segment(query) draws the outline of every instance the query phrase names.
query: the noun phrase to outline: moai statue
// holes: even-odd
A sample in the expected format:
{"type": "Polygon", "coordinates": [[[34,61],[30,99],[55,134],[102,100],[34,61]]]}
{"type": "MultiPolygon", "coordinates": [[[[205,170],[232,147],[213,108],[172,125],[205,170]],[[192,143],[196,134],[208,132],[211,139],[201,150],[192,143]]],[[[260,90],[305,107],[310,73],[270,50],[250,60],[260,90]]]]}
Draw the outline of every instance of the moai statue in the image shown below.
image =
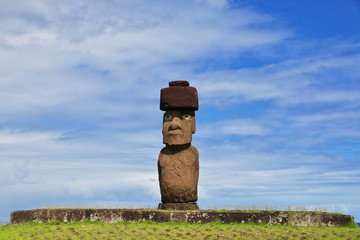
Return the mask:
{"type": "Polygon", "coordinates": [[[198,198],[197,193],[197,187],[199,175],[199,155],[197,149],[191,145],[192,137],[196,130],[195,119],[195,111],[198,110],[198,96],[196,88],[189,86],[189,82],[185,81],[173,81],[169,83],[169,87],[161,89],[160,104],[160,109],[165,111],[163,118],[163,143],[167,145],[160,151],[158,162],[158,169],[162,203],[159,204],[159,209],[172,209],[176,210],[195,209],[200,209],[196,203],[198,198]]]}

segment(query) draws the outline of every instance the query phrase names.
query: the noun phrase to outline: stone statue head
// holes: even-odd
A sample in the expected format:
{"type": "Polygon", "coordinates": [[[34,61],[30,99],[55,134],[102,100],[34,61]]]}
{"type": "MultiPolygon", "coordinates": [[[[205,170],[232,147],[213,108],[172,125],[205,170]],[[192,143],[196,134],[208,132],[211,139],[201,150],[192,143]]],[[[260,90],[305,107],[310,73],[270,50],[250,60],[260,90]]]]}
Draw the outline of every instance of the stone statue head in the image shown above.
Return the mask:
{"type": "Polygon", "coordinates": [[[173,81],[169,83],[169,87],[161,89],[160,104],[160,109],[165,111],[163,119],[163,143],[169,145],[182,145],[186,144],[191,143],[192,139],[192,134],[194,134],[196,130],[195,117],[195,111],[198,110],[198,97],[196,88],[190,87],[188,81],[173,81]]]}
{"type": "Polygon", "coordinates": [[[195,119],[195,115],[194,111],[188,110],[169,110],[164,113],[163,122],[163,131],[162,129],[163,137],[163,143],[169,145],[182,145],[190,143],[192,140],[192,134],[194,134],[196,130],[195,119]]]}

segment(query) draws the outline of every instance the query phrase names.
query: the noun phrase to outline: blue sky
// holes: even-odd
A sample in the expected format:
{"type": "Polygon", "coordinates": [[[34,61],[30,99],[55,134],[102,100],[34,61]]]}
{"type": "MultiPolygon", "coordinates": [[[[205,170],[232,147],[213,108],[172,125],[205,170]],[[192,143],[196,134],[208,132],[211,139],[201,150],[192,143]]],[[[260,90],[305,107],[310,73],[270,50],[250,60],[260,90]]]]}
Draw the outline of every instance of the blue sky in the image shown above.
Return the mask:
{"type": "Polygon", "coordinates": [[[163,145],[161,132],[163,112],[159,110],[160,89],[168,86],[169,81],[185,79],[198,89],[200,109],[196,112],[197,130],[192,143],[200,152],[199,206],[204,209],[211,207],[259,206],[325,208],[329,211],[350,214],[360,223],[360,24],[360,2],[353,0],[286,1],[282,0],[228,1],[223,0],[169,1],[40,1],[0,1],[0,218],[8,219],[11,211],[49,206],[87,206],[156,207],[161,199],[157,176],[157,157],[163,145]]]}

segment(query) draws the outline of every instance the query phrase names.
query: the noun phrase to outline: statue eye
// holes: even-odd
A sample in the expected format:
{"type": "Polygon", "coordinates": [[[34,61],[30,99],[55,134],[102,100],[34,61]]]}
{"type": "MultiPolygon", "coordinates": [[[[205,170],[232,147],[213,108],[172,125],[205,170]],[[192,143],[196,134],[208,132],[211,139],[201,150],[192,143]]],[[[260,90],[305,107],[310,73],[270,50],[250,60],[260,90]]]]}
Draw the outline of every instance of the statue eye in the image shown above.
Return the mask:
{"type": "Polygon", "coordinates": [[[169,115],[165,115],[164,118],[165,121],[171,121],[173,118],[173,116],[169,115]]]}
{"type": "Polygon", "coordinates": [[[182,120],[186,120],[191,118],[192,116],[189,114],[183,114],[181,117],[182,120]]]}

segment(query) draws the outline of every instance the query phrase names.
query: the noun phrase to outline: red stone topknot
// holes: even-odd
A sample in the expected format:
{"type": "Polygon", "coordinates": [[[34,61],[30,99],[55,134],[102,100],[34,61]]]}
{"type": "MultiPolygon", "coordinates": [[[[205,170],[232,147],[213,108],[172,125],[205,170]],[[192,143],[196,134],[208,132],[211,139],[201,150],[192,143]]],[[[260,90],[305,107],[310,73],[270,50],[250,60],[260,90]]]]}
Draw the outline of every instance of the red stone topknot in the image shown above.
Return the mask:
{"type": "Polygon", "coordinates": [[[171,110],[182,110],[180,109],[198,111],[198,94],[196,88],[189,86],[189,81],[180,80],[178,81],[173,81],[169,82],[169,87],[161,89],[160,100],[160,109],[164,111],[171,110]]]}

